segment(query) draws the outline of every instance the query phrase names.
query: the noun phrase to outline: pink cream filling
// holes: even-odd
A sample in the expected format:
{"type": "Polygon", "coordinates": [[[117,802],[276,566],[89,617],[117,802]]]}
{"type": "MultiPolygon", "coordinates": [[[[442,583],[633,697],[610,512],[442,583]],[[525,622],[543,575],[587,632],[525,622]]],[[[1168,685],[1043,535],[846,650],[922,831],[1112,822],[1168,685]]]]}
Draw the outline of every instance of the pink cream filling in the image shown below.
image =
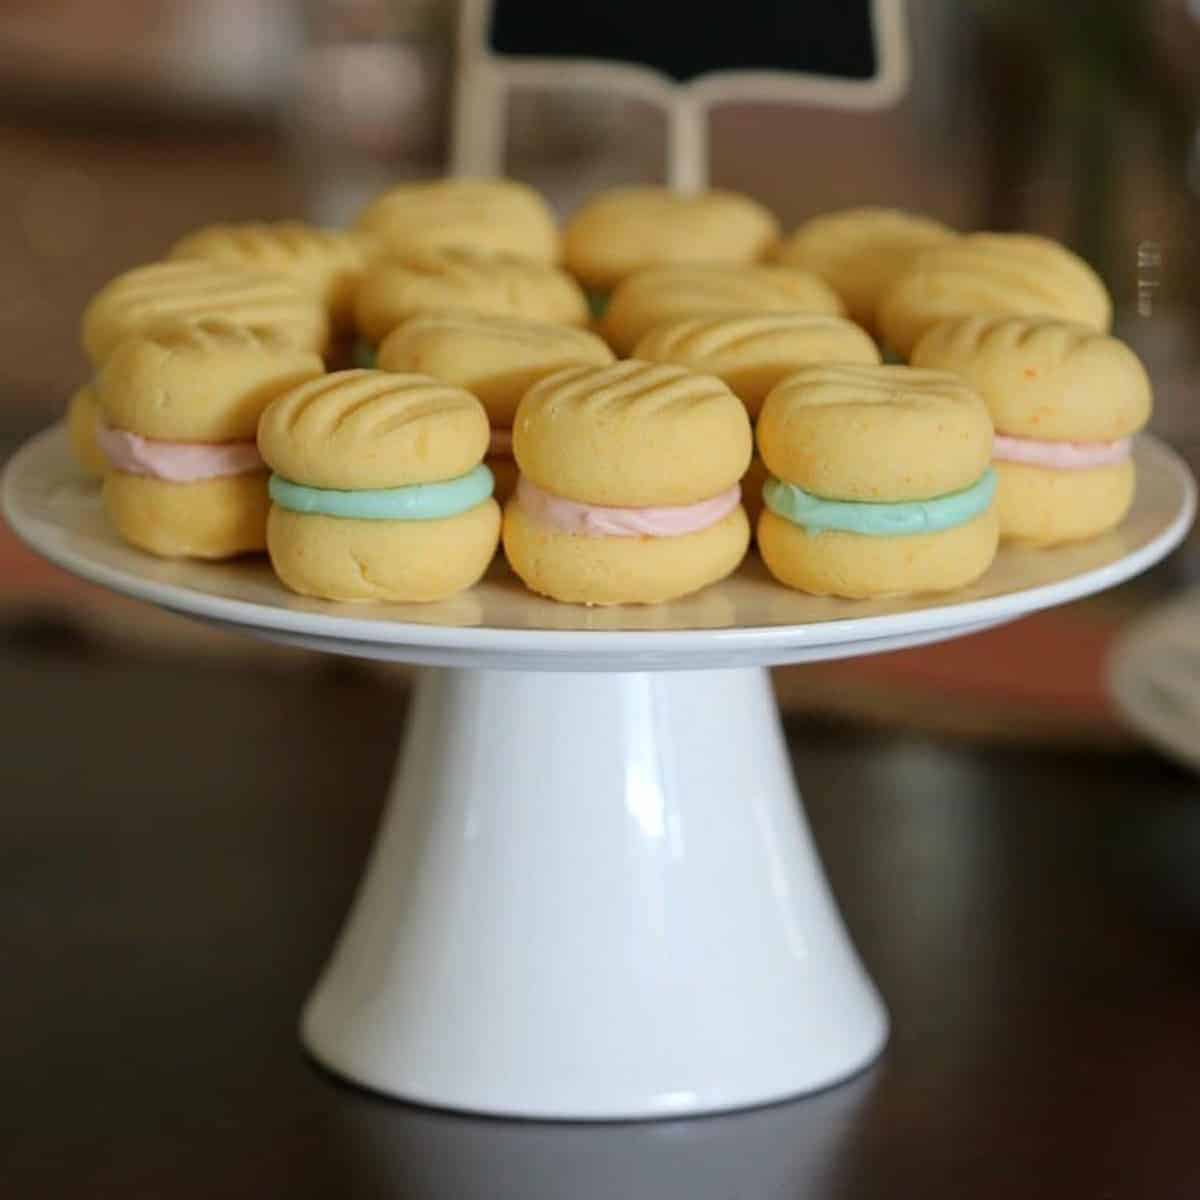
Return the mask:
{"type": "Polygon", "coordinates": [[[1131,452],[1132,439],[1128,438],[1107,442],[1055,442],[996,434],[993,444],[993,458],[1002,461],[1062,470],[1078,470],[1117,464],[1128,458],[1131,452]]]}
{"type": "Polygon", "coordinates": [[[488,452],[489,456],[511,458],[512,454],[513,437],[511,429],[492,429],[490,435],[490,442],[488,452]]]}
{"type": "Polygon", "coordinates": [[[170,482],[187,483],[263,470],[265,465],[254,442],[205,443],[172,442],[146,438],[140,435],[98,424],[95,437],[99,448],[116,470],[132,474],[147,476],[170,482]]]}
{"type": "Polygon", "coordinates": [[[741,498],[741,487],[737,484],[716,496],[691,505],[663,507],[606,507],[581,503],[545,492],[522,476],[517,486],[517,500],[527,513],[562,532],[593,537],[674,537],[701,531],[718,523],[737,507],[741,498]]]}

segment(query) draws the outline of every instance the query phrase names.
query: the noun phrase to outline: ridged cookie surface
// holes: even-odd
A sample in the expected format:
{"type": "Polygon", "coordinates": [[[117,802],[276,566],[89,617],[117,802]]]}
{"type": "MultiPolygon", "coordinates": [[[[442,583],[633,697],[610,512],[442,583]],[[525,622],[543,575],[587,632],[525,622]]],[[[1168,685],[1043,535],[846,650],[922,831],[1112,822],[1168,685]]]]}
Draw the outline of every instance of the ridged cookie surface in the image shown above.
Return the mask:
{"type": "Polygon", "coordinates": [[[958,491],[975,483],[990,465],[993,431],[985,403],[967,383],[951,373],[898,366],[846,366],[809,366],[783,380],[766,398],[757,427],[758,448],[770,473],[822,498],[879,502],[927,499],[958,491]]]}
{"type": "Polygon", "coordinates": [[[873,340],[858,326],[844,318],[815,314],[778,312],[772,313],[685,318],[658,325],[638,341],[633,357],[650,361],[669,362],[718,376],[739,396],[752,417],[758,413],[768,392],[785,376],[806,365],[816,363],[847,363],[878,364],[881,356],[873,340]]]}
{"type": "Polygon", "coordinates": [[[330,336],[329,320],[321,303],[280,275],[201,261],[154,262],[131,270],[113,279],[92,298],[83,315],[82,334],[84,347],[94,366],[100,366],[122,338],[152,332],[180,319],[219,318],[256,330],[273,331],[301,348],[323,353],[330,336]]]}
{"type": "Polygon", "coordinates": [[[652,267],[631,276],[614,291],[603,321],[605,335],[618,354],[629,354],[640,338],[659,324],[688,317],[786,311],[842,315],[844,306],[829,286],[815,274],[789,267],[773,265],[734,266],[694,265],[652,267]]]}
{"type": "Polygon", "coordinates": [[[383,489],[457,478],[479,464],[490,441],[487,417],[479,400],[464,390],[424,376],[368,370],[353,370],[335,373],[299,386],[274,401],[263,415],[258,434],[259,451],[273,470],[290,481],[319,488],[346,490],[383,489]]]}
{"type": "Polygon", "coordinates": [[[1084,324],[1104,333],[1111,323],[1112,303],[1100,278],[1082,259],[1052,240],[1031,235],[982,233],[964,236],[922,254],[882,297],[878,314],[879,330],[886,343],[906,358],[924,333],[941,320],[973,314],[1042,316],[1084,324]]]}
{"type": "Polygon", "coordinates": [[[261,414],[272,400],[295,385],[325,374],[320,354],[294,346],[284,335],[271,329],[254,330],[221,318],[168,322],[148,333],[122,340],[97,374],[96,391],[100,409],[108,425],[155,439],[185,442],[214,442],[254,440],[261,414]]]}
{"type": "Polygon", "coordinates": [[[567,366],[584,364],[601,365],[613,361],[613,353],[600,337],[581,329],[565,325],[461,312],[450,312],[413,317],[391,333],[380,346],[376,362],[384,370],[425,374],[468,389],[482,401],[494,426],[510,428],[519,401],[526,391],[544,377],[567,366]]]}
{"type": "Polygon", "coordinates": [[[591,289],[606,290],[641,268],[660,264],[698,262],[746,264],[759,260],[774,244],[780,231],[774,215],[748,196],[715,189],[687,197],[663,187],[639,186],[606,190],[585,203],[573,216],[564,233],[564,259],[569,269],[591,289]]]}
{"type": "Polygon", "coordinates": [[[582,290],[566,273],[546,264],[511,256],[484,254],[474,250],[430,249],[379,258],[369,267],[358,290],[355,305],[356,321],[360,334],[376,344],[406,320],[424,313],[458,310],[583,326],[588,321],[588,306],[582,290]]]}
{"type": "Polygon", "coordinates": [[[513,431],[513,452],[523,473],[546,491],[585,503],[621,506],[686,505],[717,495],[737,482],[746,471],[752,452],[752,434],[743,405],[720,379],[674,366],[626,360],[608,366],[568,368],[543,380],[527,393],[518,408],[513,431]]]}
{"type": "Polygon", "coordinates": [[[173,260],[199,260],[283,274],[303,290],[319,298],[336,324],[344,327],[352,317],[353,296],[366,264],[372,238],[349,231],[318,228],[298,221],[281,221],[272,223],[256,222],[210,225],[186,235],[173,245],[167,257],[173,260]]]}
{"type": "Polygon", "coordinates": [[[1086,326],[1033,317],[999,317],[973,316],[942,322],[930,329],[913,350],[913,365],[953,371],[968,381],[986,401],[998,433],[1035,439],[1101,442],[1125,438],[1142,427],[1150,417],[1153,396],[1149,377],[1137,356],[1123,343],[1086,326]]]}
{"type": "Polygon", "coordinates": [[[873,330],[878,302],[886,290],[912,263],[919,254],[956,236],[950,228],[930,218],[892,208],[860,207],[818,215],[800,226],[781,243],[774,261],[812,271],[824,278],[843,300],[851,319],[873,330]]]}

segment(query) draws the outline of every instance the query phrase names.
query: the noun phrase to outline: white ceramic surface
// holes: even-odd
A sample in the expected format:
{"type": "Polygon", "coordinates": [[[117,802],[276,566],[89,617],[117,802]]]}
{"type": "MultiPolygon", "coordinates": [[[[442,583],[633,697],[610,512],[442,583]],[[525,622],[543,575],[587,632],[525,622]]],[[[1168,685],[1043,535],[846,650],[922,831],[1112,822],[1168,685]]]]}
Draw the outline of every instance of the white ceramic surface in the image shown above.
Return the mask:
{"type": "Polygon", "coordinates": [[[431,670],[423,672],[392,801],[346,929],[303,1018],[304,1041],[318,1059],[357,1081],[404,1098],[467,1110],[532,1117],[603,1118],[673,1116],[726,1109],[813,1090],[843,1078],[873,1060],[886,1038],[886,1015],[843,930],[802,817],[766,671],[752,669],[687,673],[554,673],[431,670]]]}
{"type": "Polygon", "coordinates": [[[1193,589],[1136,623],[1119,641],[1110,659],[1108,675],[1111,694],[1123,715],[1132,726],[1170,756],[1200,772],[1200,589],[1193,589]]]}
{"type": "Polygon", "coordinates": [[[777,585],[753,554],[732,578],[684,600],[658,606],[597,609],[555,603],[528,594],[499,560],[479,587],[445,602],[428,605],[338,605],[297,597],[281,587],[262,558],[219,564],[155,560],[121,543],[104,521],[95,485],[84,482],[70,457],[64,431],[57,427],[32,440],[13,457],[3,477],[3,512],[18,535],[37,552],[86,579],[178,612],[331,651],[431,665],[541,670],[648,670],[772,665],[876,652],[961,635],[1104,589],[1132,577],[1163,557],[1185,534],[1195,509],[1195,485],[1179,457],[1151,437],[1138,442],[1139,488],[1133,511],[1118,530],[1087,543],[1050,551],[1003,548],[988,573],[975,584],[952,594],[867,602],[805,596],[777,585]]]}
{"type": "Polygon", "coordinates": [[[119,543],[102,520],[95,488],[83,482],[70,460],[62,430],[51,430],[17,453],[3,477],[4,515],[29,546],[87,579],[194,617],[333,652],[461,668],[423,671],[390,806],[353,914],[304,1016],[304,1039],[316,1057],[343,1075],[395,1096],[471,1111],[554,1118],[611,1118],[695,1115],[800,1094],[844,1078],[873,1059],[886,1037],[886,1015],[845,934],[803,821],[763,664],[832,658],[915,645],[980,629],[1119,583],[1163,557],[1185,535],[1195,507],[1195,485],[1177,457],[1150,438],[1139,443],[1140,486],[1134,510],[1120,530],[1086,545],[1052,552],[1004,550],[983,581],[953,596],[866,604],[803,597],[773,584],[752,559],[733,578],[688,600],[654,608],[593,611],[532,598],[499,564],[478,588],[444,605],[358,608],[305,601],[282,590],[262,561],[223,565],[157,562],[119,543]]]}

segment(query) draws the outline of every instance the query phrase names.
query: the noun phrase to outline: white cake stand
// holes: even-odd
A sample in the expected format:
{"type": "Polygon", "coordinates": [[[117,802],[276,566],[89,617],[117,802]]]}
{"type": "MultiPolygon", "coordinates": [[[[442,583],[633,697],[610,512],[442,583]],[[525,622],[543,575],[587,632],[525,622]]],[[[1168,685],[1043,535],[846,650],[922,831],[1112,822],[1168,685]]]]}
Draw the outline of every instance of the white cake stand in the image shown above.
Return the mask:
{"type": "Polygon", "coordinates": [[[1085,545],[1051,552],[1004,550],[982,582],[951,597],[872,603],[814,599],[775,586],[752,559],[735,577],[685,601],[652,608],[594,610],[545,602],[525,593],[501,564],[472,592],[432,606],[356,607],[307,602],[282,590],[263,561],[218,565],[157,561],[122,545],[104,524],[96,493],[70,462],[64,432],[54,428],[22,448],[4,474],[3,505],[8,521],[30,547],[83,578],[168,609],[273,639],[336,653],[423,665],[391,801],[352,913],[303,1017],[303,1040],[316,1059],[352,1080],[405,1099],[477,1112],[543,1118],[631,1118],[708,1113],[798,1095],[839,1081],[870,1063],[887,1039],[886,1013],[844,930],[804,822],[765,666],[872,653],[960,636],[1115,585],[1157,562],[1183,538],[1196,507],[1194,483],[1176,455],[1148,437],[1136,448],[1141,480],[1134,510],[1119,530],[1085,545]]]}

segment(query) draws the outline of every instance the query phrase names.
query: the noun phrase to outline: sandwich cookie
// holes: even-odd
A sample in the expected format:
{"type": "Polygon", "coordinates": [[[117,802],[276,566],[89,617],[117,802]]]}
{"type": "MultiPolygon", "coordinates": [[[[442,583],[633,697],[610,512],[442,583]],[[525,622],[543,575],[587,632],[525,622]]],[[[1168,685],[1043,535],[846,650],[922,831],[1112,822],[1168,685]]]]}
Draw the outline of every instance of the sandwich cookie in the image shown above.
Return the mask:
{"type": "Polygon", "coordinates": [[[262,418],[257,444],[271,470],[268,548],[274,570],[283,583],[298,594],[336,601],[426,602],[445,599],[477,583],[497,550],[501,511],[492,496],[492,477],[482,460],[488,448],[488,421],[481,402],[464,390],[421,375],[355,370],[335,373],[293,389],[270,406],[262,418]]]}
{"type": "Polygon", "coordinates": [[[510,566],[531,590],[563,602],[600,605],[664,602],[694,592],[730,574],[745,556],[750,528],[740,501],[739,482],[751,458],[752,434],[743,406],[719,379],[669,365],[629,361],[603,366],[573,366],[546,378],[525,394],[516,413],[512,445],[521,474],[516,492],[505,508],[503,542],[510,566]]]}
{"type": "Polygon", "coordinates": [[[626,279],[614,292],[603,319],[603,334],[619,355],[629,355],[643,336],[660,324],[691,317],[772,312],[793,312],[844,315],[843,305],[831,288],[815,274],[789,267],[773,265],[740,266],[694,265],[650,267],[626,279]]]}
{"type": "Polygon", "coordinates": [[[884,294],[877,314],[880,337],[898,354],[907,360],[923,333],[942,320],[975,314],[1040,316],[1082,324],[1101,332],[1108,332],[1113,309],[1106,288],[1098,276],[1082,259],[1052,240],[1031,235],[984,233],[961,236],[921,254],[884,294]]]}
{"type": "Polygon", "coordinates": [[[133,336],[149,335],[183,320],[222,319],[288,342],[302,350],[325,354],[330,342],[330,324],[322,303],[279,274],[201,261],[156,262],[130,270],[110,281],[87,305],[82,320],[83,346],[94,367],[99,367],[120,341],[133,336]]]}
{"type": "Polygon", "coordinates": [[[170,260],[197,260],[283,275],[322,304],[335,330],[344,331],[353,323],[353,296],[363,273],[372,245],[372,238],[349,231],[318,228],[296,220],[268,223],[216,224],[199,229],[176,242],[167,255],[170,260]]]}
{"type": "MultiPolygon", "coordinates": [[[[744,404],[751,419],[756,419],[768,392],[785,377],[803,366],[815,363],[879,364],[881,356],[873,340],[858,326],[844,318],[814,314],[783,312],[684,318],[658,325],[638,341],[633,356],[642,360],[673,363],[721,378],[744,404]]],[[[756,455],[743,482],[743,502],[754,524],[762,508],[762,489],[767,475],[756,455]]]]}
{"type": "Polygon", "coordinates": [[[380,257],[369,266],[355,300],[356,322],[360,338],[373,350],[391,332],[412,317],[433,312],[456,311],[582,326],[588,322],[587,302],[580,288],[567,274],[550,265],[516,257],[484,254],[474,250],[434,249],[380,257]]]}
{"type": "Polygon", "coordinates": [[[320,355],[299,348],[276,333],[252,330],[230,322],[213,319],[166,326],[153,333],[126,339],[111,352],[97,377],[96,392],[101,417],[95,440],[111,466],[104,475],[103,502],[112,524],[126,541],[157,556],[219,559],[266,548],[267,471],[254,443],[259,417],[271,400],[299,383],[323,374],[320,355]]]}
{"type": "Polygon", "coordinates": [[[504,179],[442,179],[399,184],[373,199],[355,221],[355,229],[376,236],[386,251],[395,253],[452,247],[467,248],[483,254],[509,254],[548,264],[559,259],[559,231],[550,208],[538,192],[524,184],[504,179]]]}
{"type": "Polygon", "coordinates": [[[930,218],[892,208],[860,207],[819,215],[801,225],[781,243],[775,256],[777,262],[813,272],[825,280],[841,298],[851,319],[874,333],[876,329],[876,309],[885,291],[905,272],[922,252],[951,241],[956,235],[950,228],[930,218]]]}
{"type": "Polygon", "coordinates": [[[1147,423],[1152,409],[1152,385],[1138,357],[1120,341],[1083,326],[1036,318],[975,316],[934,325],[914,349],[913,364],[954,371],[977,390],[989,407],[996,430],[993,454],[998,483],[998,511],[1001,536],[1040,545],[1053,545],[1091,537],[1117,526],[1129,510],[1136,487],[1131,437],[1147,423]]]}
{"type": "Polygon", "coordinates": [[[524,393],[544,377],[571,365],[603,365],[613,361],[613,353],[601,338],[582,329],[549,323],[460,312],[448,312],[411,318],[387,336],[377,354],[380,369],[428,375],[466,389],[482,401],[490,422],[492,437],[486,462],[496,481],[496,499],[503,504],[516,486],[516,468],[512,453],[512,425],[517,406],[524,393]]]}
{"type": "Polygon", "coordinates": [[[758,448],[770,475],[764,490],[765,506],[757,530],[760,551],[771,574],[785,585],[811,594],[861,598],[948,590],[976,580],[992,562],[999,537],[994,501],[996,482],[990,463],[993,430],[982,398],[954,374],[893,366],[811,366],[782,381],[766,398],[757,427],[758,448]]]}
{"type": "Polygon", "coordinates": [[[778,240],[779,226],[771,211],[749,197],[731,191],[711,190],[687,196],[664,187],[634,186],[605,190],[586,202],[572,217],[564,233],[564,261],[568,269],[587,288],[597,314],[602,313],[608,295],[622,281],[645,267],[671,264],[706,263],[746,265],[762,259],[778,240]]]}

